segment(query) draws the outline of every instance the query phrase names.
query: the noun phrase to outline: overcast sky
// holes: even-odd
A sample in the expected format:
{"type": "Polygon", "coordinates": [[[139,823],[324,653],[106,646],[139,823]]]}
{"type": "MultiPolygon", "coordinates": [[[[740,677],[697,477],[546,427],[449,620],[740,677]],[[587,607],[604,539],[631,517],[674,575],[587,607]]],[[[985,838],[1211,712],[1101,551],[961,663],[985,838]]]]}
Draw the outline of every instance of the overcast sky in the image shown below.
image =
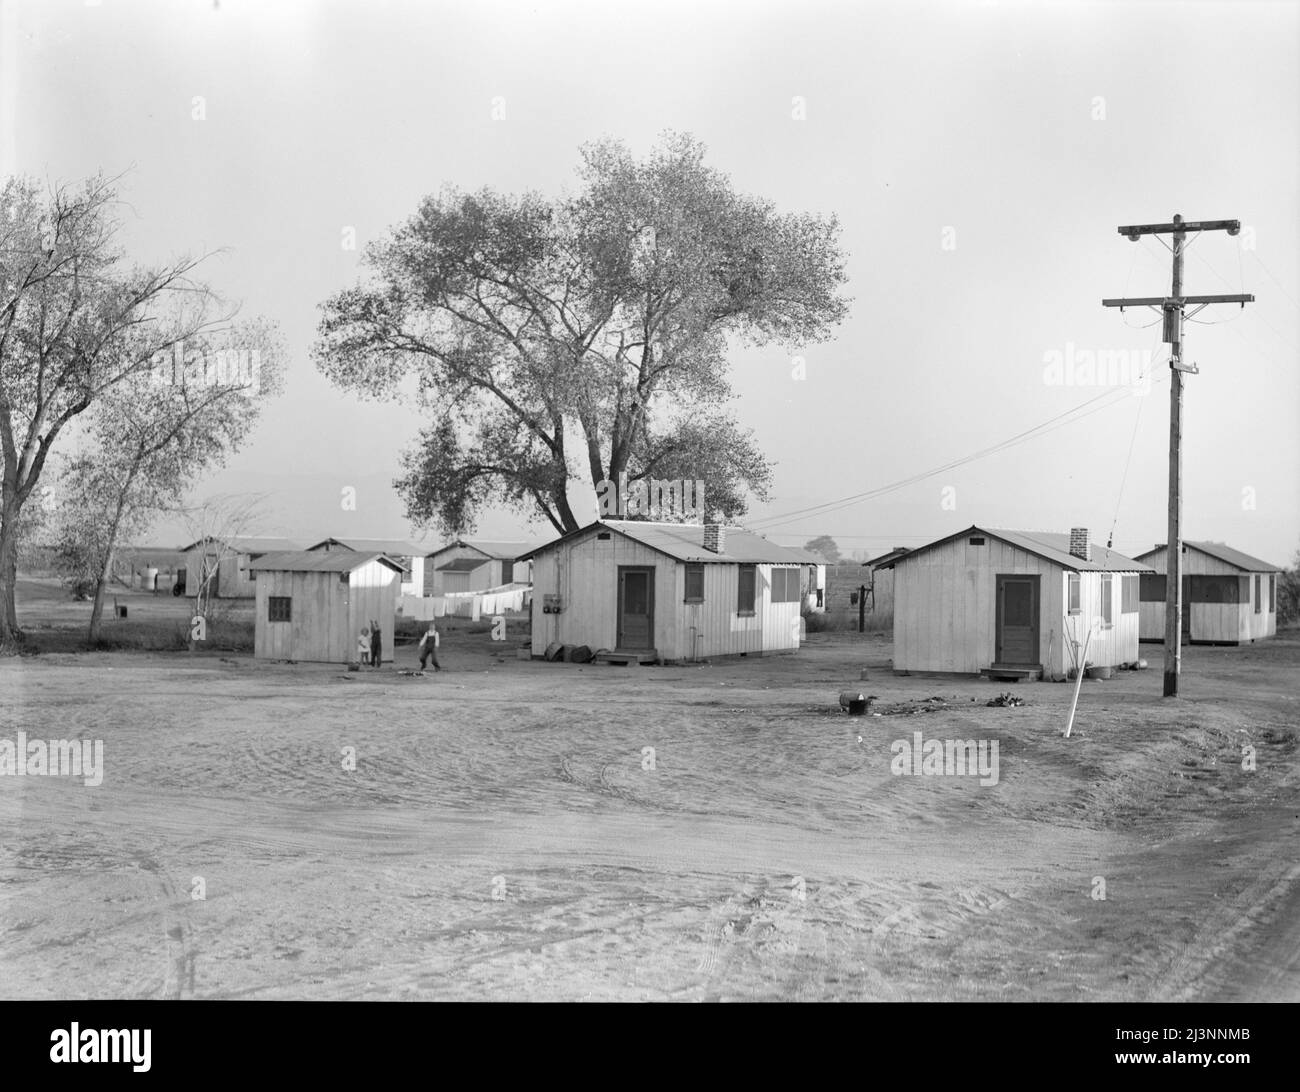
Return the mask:
{"type": "MultiPolygon", "coordinates": [[[[773,494],[746,521],[783,543],[831,533],[846,552],[918,544],[970,525],[1063,531],[1080,524],[1132,554],[1165,539],[1169,372],[1154,313],[1102,309],[1101,297],[1167,294],[1170,255],[1155,237],[1134,245],[1115,233],[1118,224],[1240,218],[1243,235],[1205,234],[1187,253],[1185,292],[1254,292],[1255,305],[1209,307],[1187,328],[1186,353],[1202,370],[1186,382],[1184,531],[1286,564],[1300,543],[1299,22],[1296,3],[1115,4],[646,2],[515,4],[334,2],[0,0],[0,170],[70,181],[99,170],[124,173],[128,244],[141,260],[218,250],[205,267],[214,287],[280,324],[292,355],[284,396],[268,407],[252,441],[195,494],[255,491],[272,495],[265,531],[312,540],[325,536],[436,536],[409,526],[390,481],[421,424],[417,406],[356,401],[318,375],[309,357],[321,300],[358,278],[360,249],[443,184],[555,193],[573,184],[580,143],[613,135],[645,155],[665,128],[693,132],[739,190],[771,198],[781,209],[838,214],[849,259],[851,314],[833,342],[808,348],[803,382],[782,347],[734,354],[735,413],[776,463],[773,494]],[[1152,355],[1151,389],[1045,382],[1048,362],[1104,349],[1152,355]],[[891,489],[1049,422],[1055,425],[999,452],[891,489]],[[358,489],[357,512],[339,511],[342,486],[358,489]],[[355,227],[358,249],[341,248],[343,228],[355,227]]],[[[549,527],[494,510],[476,528],[482,538],[550,537],[549,527]]]]}

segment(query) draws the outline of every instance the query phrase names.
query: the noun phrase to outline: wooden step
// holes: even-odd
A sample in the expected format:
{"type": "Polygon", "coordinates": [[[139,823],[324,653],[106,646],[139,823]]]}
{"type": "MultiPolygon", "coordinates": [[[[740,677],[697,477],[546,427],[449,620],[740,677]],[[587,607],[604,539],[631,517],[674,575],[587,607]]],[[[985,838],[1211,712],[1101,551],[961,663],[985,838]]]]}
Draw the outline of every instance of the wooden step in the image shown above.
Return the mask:
{"type": "Polygon", "coordinates": [[[594,658],[595,662],[611,664],[638,665],[643,664],[654,664],[658,659],[658,653],[654,650],[637,649],[639,650],[617,650],[600,652],[594,658]]]}
{"type": "Polygon", "coordinates": [[[1019,665],[999,664],[995,663],[980,672],[980,677],[1005,681],[1035,681],[1042,678],[1042,669],[1040,665],[1019,665]]]}

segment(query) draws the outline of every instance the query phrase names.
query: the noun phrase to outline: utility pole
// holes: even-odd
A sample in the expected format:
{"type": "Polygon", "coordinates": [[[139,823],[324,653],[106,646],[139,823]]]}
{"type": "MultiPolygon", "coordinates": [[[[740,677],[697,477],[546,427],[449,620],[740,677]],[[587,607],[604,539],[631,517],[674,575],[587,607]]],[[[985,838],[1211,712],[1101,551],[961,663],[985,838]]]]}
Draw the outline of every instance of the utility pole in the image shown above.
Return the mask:
{"type": "Polygon", "coordinates": [[[1256,298],[1250,294],[1183,296],[1183,263],[1187,233],[1224,230],[1233,237],[1240,232],[1240,222],[1236,220],[1186,222],[1176,213],[1172,223],[1120,226],[1117,231],[1135,243],[1145,234],[1171,234],[1173,263],[1171,296],[1162,298],[1152,297],[1101,300],[1104,307],[1146,306],[1161,309],[1163,316],[1163,341],[1170,344],[1171,393],[1170,398],[1168,530],[1166,551],[1165,657],[1163,695],[1169,697],[1177,695],[1181,664],[1182,600],[1181,561],[1182,544],[1181,531],[1182,480],[1181,450],[1183,418],[1183,373],[1198,374],[1197,364],[1184,364],[1182,357],[1182,329],[1185,305],[1198,304],[1192,315],[1211,303],[1237,303],[1243,306],[1256,298]]]}

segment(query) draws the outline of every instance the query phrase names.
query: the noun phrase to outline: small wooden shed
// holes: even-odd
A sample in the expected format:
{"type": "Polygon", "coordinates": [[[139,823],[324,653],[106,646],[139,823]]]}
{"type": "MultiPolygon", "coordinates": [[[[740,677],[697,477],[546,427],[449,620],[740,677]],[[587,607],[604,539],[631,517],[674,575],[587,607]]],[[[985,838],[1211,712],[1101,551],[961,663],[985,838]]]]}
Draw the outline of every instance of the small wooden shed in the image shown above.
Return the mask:
{"type": "Polygon", "coordinates": [[[402,565],[405,571],[397,596],[406,595],[423,595],[425,584],[425,559],[427,547],[402,539],[349,538],[345,540],[330,537],[306,548],[310,551],[341,549],[364,553],[382,553],[402,565]]]}
{"type": "Polygon", "coordinates": [[[896,546],[886,553],[862,563],[870,574],[865,583],[868,589],[868,608],[871,612],[883,615],[892,613],[894,609],[894,597],[893,593],[894,573],[892,563],[910,551],[907,547],[896,546]]]}
{"type": "MultiPolygon", "coordinates": [[[[1239,644],[1277,635],[1277,584],[1281,568],[1220,543],[1183,541],[1182,551],[1182,640],[1197,644],[1239,644]]],[[[1142,577],[1140,592],[1140,640],[1164,642],[1167,553],[1167,544],[1159,544],[1137,558],[1155,571],[1142,577]]]]}
{"type": "Polygon", "coordinates": [[[395,589],[404,574],[401,564],[383,554],[338,550],[322,550],[267,554],[252,563],[256,576],[255,657],[309,662],[358,663],[358,643],[361,630],[377,619],[381,625],[383,660],[392,660],[393,649],[395,589]]]}
{"type": "Polygon", "coordinates": [[[536,543],[458,539],[428,554],[425,560],[424,595],[441,596],[449,593],[479,591],[515,582],[526,583],[531,580],[531,564],[523,557],[536,543]]]}
{"type": "Polygon", "coordinates": [[[299,543],[284,538],[249,536],[222,538],[208,536],[180,548],[186,575],[185,595],[192,598],[198,595],[203,574],[209,574],[210,595],[215,598],[252,598],[256,592],[252,562],[269,553],[295,551],[301,548],[299,543]]]}
{"type": "Polygon", "coordinates": [[[910,551],[885,564],[894,572],[894,669],[899,672],[979,674],[1005,678],[1035,678],[1068,674],[1091,629],[1086,661],[1098,666],[1116,666],[1138,659],[1138,575],[1150,572],[1148,565],[1090,543],[1087,528],[1074,528],[1069,534],[1002,530],[972,527],[910,551]]]}
{"type": "Polygon", "coordinates": [[[606,650],[608,660],[686,662],[712,657],[797,651],[801,640],[800,585],[802,556],[742,528],[602,519],[523,555],[533,562],[532,652],[540,657],[552,642],[587,646],[593,651],[606,650]]]}

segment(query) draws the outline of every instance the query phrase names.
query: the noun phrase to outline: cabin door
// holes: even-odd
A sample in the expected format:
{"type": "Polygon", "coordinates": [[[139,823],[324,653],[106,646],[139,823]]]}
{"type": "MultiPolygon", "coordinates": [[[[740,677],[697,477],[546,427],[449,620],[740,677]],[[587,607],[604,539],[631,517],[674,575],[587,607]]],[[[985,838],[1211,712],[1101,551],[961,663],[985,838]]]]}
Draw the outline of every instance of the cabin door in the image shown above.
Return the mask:
{"type": "Polygon", "coordinates": [[[625,567],[620,566],[618,572],[618,598],[617,649],[653,649],[653,629],[654,572],[653,568],[625,567]]]}
{"type": "Polygon", "coordinates": [[[1039,661],[1039,576],[997,575],[996,580],[996,600],[997,606],[995,663],[1008,665],[1037,665],[1039,661]]]}

